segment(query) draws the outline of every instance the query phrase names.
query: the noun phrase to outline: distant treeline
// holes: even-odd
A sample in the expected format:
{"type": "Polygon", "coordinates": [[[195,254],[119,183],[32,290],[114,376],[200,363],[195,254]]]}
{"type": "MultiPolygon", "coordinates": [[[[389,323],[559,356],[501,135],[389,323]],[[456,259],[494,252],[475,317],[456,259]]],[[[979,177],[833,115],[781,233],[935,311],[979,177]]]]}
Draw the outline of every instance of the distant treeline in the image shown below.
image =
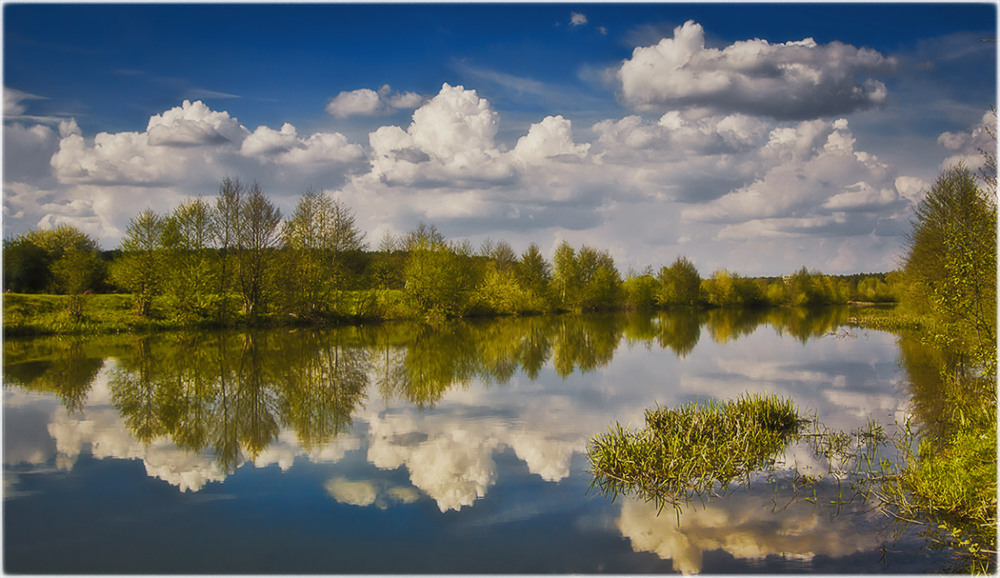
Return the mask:
{"type": "Polygon", "coordinates": [[[163,216],[149,209],[132,218],[119,248],[101,252],[96,241],[71,226],[37,230],[3,240],[5,292],[67,294],[71,316],[82,317],[87,294],[117,292],[132,294],[137,314],[186,322],[228,325],[240,322],[318,322],[347,318],[434,318],[688,306],[707,307],[815,306],[853,302],[894,302],[898,273],[831,276],[804,268],[786,277],[750,278],[722,269],[703,279],[693,264],[681,255],[668,267],[622,276],[608,251],[586,246],[575,248],[563,241],[548,261],[534,242],[520,255],[505,241],[487,241],[475,249],[468,240],[447,240],[434,226],[423,223],[400,237],[388,235],[372,250],[356,225],[353,211],[337,200],[311,190],[301,196],[292,215],[286,219],[259,187],[226,177],[215,200],[191,199],[163,216]]]}

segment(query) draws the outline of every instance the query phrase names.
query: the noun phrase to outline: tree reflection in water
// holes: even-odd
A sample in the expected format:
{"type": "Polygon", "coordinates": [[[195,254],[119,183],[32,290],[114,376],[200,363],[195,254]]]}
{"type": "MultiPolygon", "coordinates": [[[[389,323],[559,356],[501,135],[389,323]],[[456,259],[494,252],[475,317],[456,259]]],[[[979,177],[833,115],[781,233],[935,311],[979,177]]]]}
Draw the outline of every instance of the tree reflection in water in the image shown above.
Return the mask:
{"type": "MultiPolygon", "coordinates": [[[[402,322],[356,327],[238,332],[194,332],[81,339],[55,338],[5,341],[5,387],[45,393],[49,404],[64,406],[45,416],[57,467],[69,470],[88,447],[94,458],[142,459],[148,476],[163,479],[183,491],[200,491],[206,483],[222,481],[250,459],[257,468],[276,463],[283,469],[305,453],[311,468],[322,464],[321,492],[342,505],[385,507],[428,500],[442,512],[457,512],[487,496],[511,500],[510,471],[554,484],[584,500],[587,474],[582,458],[587,440],[614,420],[628,421],[655,401],[677,406],[701,395],[722,400],[754,386],[762,392],[794,396],[802,409],[832,408],[842,420],[837,427],[856,427],[850,416],[892,415],[907,396],[894,394],[897,351],[909,373],[917,419],[932,424],[938,361],[905,337],[897,349],[889,335],[873,340],[879,347],[830,338],[848,316],[845,310],[712,311],[627,315],[548,316],[458,321],[436,327],[402,322]],[[805,352],[795,340],[805,342],[824,337],[805,352]]],[[[832,482],[792,487],[784,476],[774,482],[799,495],[795,501],[772,498],[771,486],[755,481],[752,492],[735,483],[730,496],[657,516],[658,507],[628,498],[613,505],[591,499],[589,509],[602,512],[602,524],[627,538],[632,548],[670,558],[681,572],[711,570],[717,555],[756,559],[776,554],[792,560],[844,556],[878,547],[877,529],[852,527],[858,503],[830,506],[839,497],[832,482]],[[851,516],[835,517],[835,508],[849,509],[851,516]]],[[[838,461],[796,443],[783,452],[784,458],[824,472],[838,461]]],[[[497,506],[494,501],[461,516],[472,517],[497,506]]]]}
{"type": "Polygon", "coordinates": [[[607,366],[623,339],[671,349],[679,358],[689,354],[697,344],[704,325],[714,341],[725,342],[746,335],[762,323],[804,341],[833,331],[846,317],[846,310],[835,310],[809,316],[795,310],[682,312],[660,312],[653,315],[546,316],[450,322],[439,327],[404,323],[357,327],[239,332],[193,332],[81,339],[5,340],[5,384],[57,394],[69,412],[80,410],[106,357],[115,358],[108,384],[113,404],[131,433],[144,445],[166,438],[178,447],[191,452],[212,451],[222,472],[231,472],[246,459],[254,460],[272,444],[283,429],[293,430],[304,450],[320,448],[351,429],[353,416],[365,404],[369,383],[384,400],[400,399],[422,408],[434,407],[451,388],[467,386],[473,380],[504,386],[519,370],[534,380],[548,362],[561,377],[607,366]]]}

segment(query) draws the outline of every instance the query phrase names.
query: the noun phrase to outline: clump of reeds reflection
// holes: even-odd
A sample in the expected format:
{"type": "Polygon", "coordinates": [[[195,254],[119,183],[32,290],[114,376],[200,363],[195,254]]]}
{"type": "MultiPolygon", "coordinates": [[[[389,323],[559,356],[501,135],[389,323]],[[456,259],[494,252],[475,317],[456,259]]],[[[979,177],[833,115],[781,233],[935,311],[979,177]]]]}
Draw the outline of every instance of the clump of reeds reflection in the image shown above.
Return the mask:
{"type": "Polygon", "coordinates": [[[776,458],[788,445],[803,423],[791,400],[773,396],[745,395],[733,401],[693,402],[676,409],[657,408],[645,412],[646,428],[637,431],[627,430],[617,423],[610,431],[591,440],[589,453],[594,475],[592,486],[613,499],[619,495],[633,495],[655,503],[661,508],[668,503],[677,506],[691,499],[724,491],[734,480],[749,479],[751,474],[774,465],[776,458]]]}

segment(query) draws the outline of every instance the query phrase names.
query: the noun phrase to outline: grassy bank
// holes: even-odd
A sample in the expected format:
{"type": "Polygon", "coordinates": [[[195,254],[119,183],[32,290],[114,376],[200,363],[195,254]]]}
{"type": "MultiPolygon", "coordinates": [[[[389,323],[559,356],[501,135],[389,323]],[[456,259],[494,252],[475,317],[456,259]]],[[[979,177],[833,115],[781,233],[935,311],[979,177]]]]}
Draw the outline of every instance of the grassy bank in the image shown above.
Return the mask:
{"type": "MultiPolygon", "coordinates": [[[[70,311],[70,295],[3,294],[3,331],[6,336],[105,334],[157,330],[169,330],[229,326],[236,327],[259,326],[282,326],[316,324],[334,324],[367,320],[398,319],[407,317],[402,291],[389,291],[380,292],[366,291],[346,292],[341,304],[344,313],[313,318],[274,315],[262,316],[252,320],[239,313],[233,314],[227,323],[221,324],[204,317],[181,317],[168,313],[174,310],[164,297],[154,299],[152,315],[145,317],[136,312],[132,296],[125,294],[97,294],[83,296],[82,314],[75,318],[70,311]]],[[[233,310],[239,309],[234,299],[233,310]]]]}

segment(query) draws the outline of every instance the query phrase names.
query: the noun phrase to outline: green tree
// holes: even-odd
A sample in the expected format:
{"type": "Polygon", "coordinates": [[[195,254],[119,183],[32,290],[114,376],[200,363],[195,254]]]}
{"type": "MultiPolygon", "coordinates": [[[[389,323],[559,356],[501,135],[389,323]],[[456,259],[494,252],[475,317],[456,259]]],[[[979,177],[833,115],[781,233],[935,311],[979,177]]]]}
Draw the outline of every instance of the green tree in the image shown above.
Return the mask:
{"type": "Polygon", "coordinates": [[[660,287],[657,297],[660,305],[684,305],[688,306],[695,305],[700,301],[700,290],[702,279],[693,263],[683,256],[678,256],[670,267],[662,267],[658,276],[660,287]]]}
{"type": "Polygon", "coordinates": [[[652,275],[652,267],[648,266],[641,274],[630,272],[628,276],[622,284],[622,290],[626,307],[635,310],[651,309],[655,307],[657,301],[656,296],[660,285],[656,278],[652,275]]]}
{"type": "Polygon", "coordinates": [[[179,205],[165,222],[163,240],[169,274],[165,277],[164,289],[180,319],[186,320],[203,318],[211,312],[213,303],[213,293],[217,287],[215,257],[210,245],[214,237],[214,227],[212,210],[209,204],[199,198],[179,205]]]}
{"type": "Polygon", "coordinates": [[[581,291],[576,307],[585,310],[610,309],[618,305],[621,289],[621,277],[610,254],[606,251],[583,246],[577,256],[577,266],[581,291]]]}
{"type": "Polygon", "coordinates": [[[244,187],[238,178],[225,177],[221,183],[213,214],[212,230],[214,234],[214,244],[217,249],[218,266],[217,264],[216,291],[218,303],[216,314],[217,321],[227,323],[231,320],[232,312],[230,305],[230,295],[235,289],[238,264],[237,257],[239,246],[239,235],[241,223],[241,209],[245,193],[244,187]]]}
{"type": "Polygon", "coordinates": [[[469,268],[463,266],[462,259],[437,234],[415,235],[411,232],[412,245],[405,268],[405,291],[413,303],[417,312],[433,318],[464,314],[468,303],[468,293],[474,286],[471,281],[469,268]]]}
{"type": "Polygon", "coordinates": [[[943,172],[916,209],[916,219],[907,241],[907,252],[904,271],[910,282],[909,304],[935,321],[939,330],[939,337],[954,345],[974,351],[978,361],[989,365],[995,372],[996,358],[996,288],[997,216],[995,200],[977,186],[974,175],[963,165],[943,172]]]}
{"type": "Polygon", "coordinates": [[[26,234],[3,240],[3,266],[4,290],[19,293],[42,293],[52,284],[52,274],[49,267],[48,254],[43,248],[39,246],[26,234]]]}
{"type": "Polygon", "coordinates": [[[289,310],[297,315],[311,316],[328,312],[333,300],[336,281],[331,273],[331,265],[328,261],[332,246],[333,205],[329,197],[308,189],[300,198],[292,216],[284,225],[282,232],[282,240],[287,256],[284,265],[287,271],[286,278],[287,283],[284,292],[289,310]]]}
{"type": "Polygon", "coordinates": [[[552,290],[558,306],[565,308],[571,307],[577,302],[580,285],[580,274],[574,249],[564,240],[556,248],[553,258],[552,290]]]}
{"type": "Polygon", "coordinates": [[[43,292],[76,295],[95,288],[102,282],[106,274],[103,263],[97,256],[99,249],[97,241],[71,225],[59,225],[53,229],[33,230],[21,235],[4,241],[4,289],[16,292],[43,292]]]}
{"type": "Polygon", "coordinates": [[[97,283],[102,275],[104,264],[99,258],[96,250],[83,250],[72,248],[52,264],[52,273],[62,291],[69,296],[67,304],[68,311],[72,319],[78,321],[82,319],[86,296],[97,283]]]}
{"type": "Polygon", "coordinates": [[[137,311],[140,315],[147,317],[152,315],[154,298],[161,294],[165,275],[163,247],[163,234],[166,220],[149,208],[137,216],[131,219],[121,244],[122,256],[114,262],[111,271],[112,280],[121,287],[132,293],[137,311]]]}
{"type": "Polygon", "coordinates": [[[266,312],[272,292],[274,250],[279,240],[279,225],[281,221],[281,211],[276,208],[255,182],[240,207],[240,226],[238,227],[239,281],[245,311],[252,319],[266,312]]]}
{"type": "Polygon", "coordinates": [[[535,243],[531,243],[523,253],[515,269],[520,286],[528,293],[528,300],[527,309],[541,311],[549,308],[550,298],[549,288],[552,281],[552,269],[535,243]]]}

